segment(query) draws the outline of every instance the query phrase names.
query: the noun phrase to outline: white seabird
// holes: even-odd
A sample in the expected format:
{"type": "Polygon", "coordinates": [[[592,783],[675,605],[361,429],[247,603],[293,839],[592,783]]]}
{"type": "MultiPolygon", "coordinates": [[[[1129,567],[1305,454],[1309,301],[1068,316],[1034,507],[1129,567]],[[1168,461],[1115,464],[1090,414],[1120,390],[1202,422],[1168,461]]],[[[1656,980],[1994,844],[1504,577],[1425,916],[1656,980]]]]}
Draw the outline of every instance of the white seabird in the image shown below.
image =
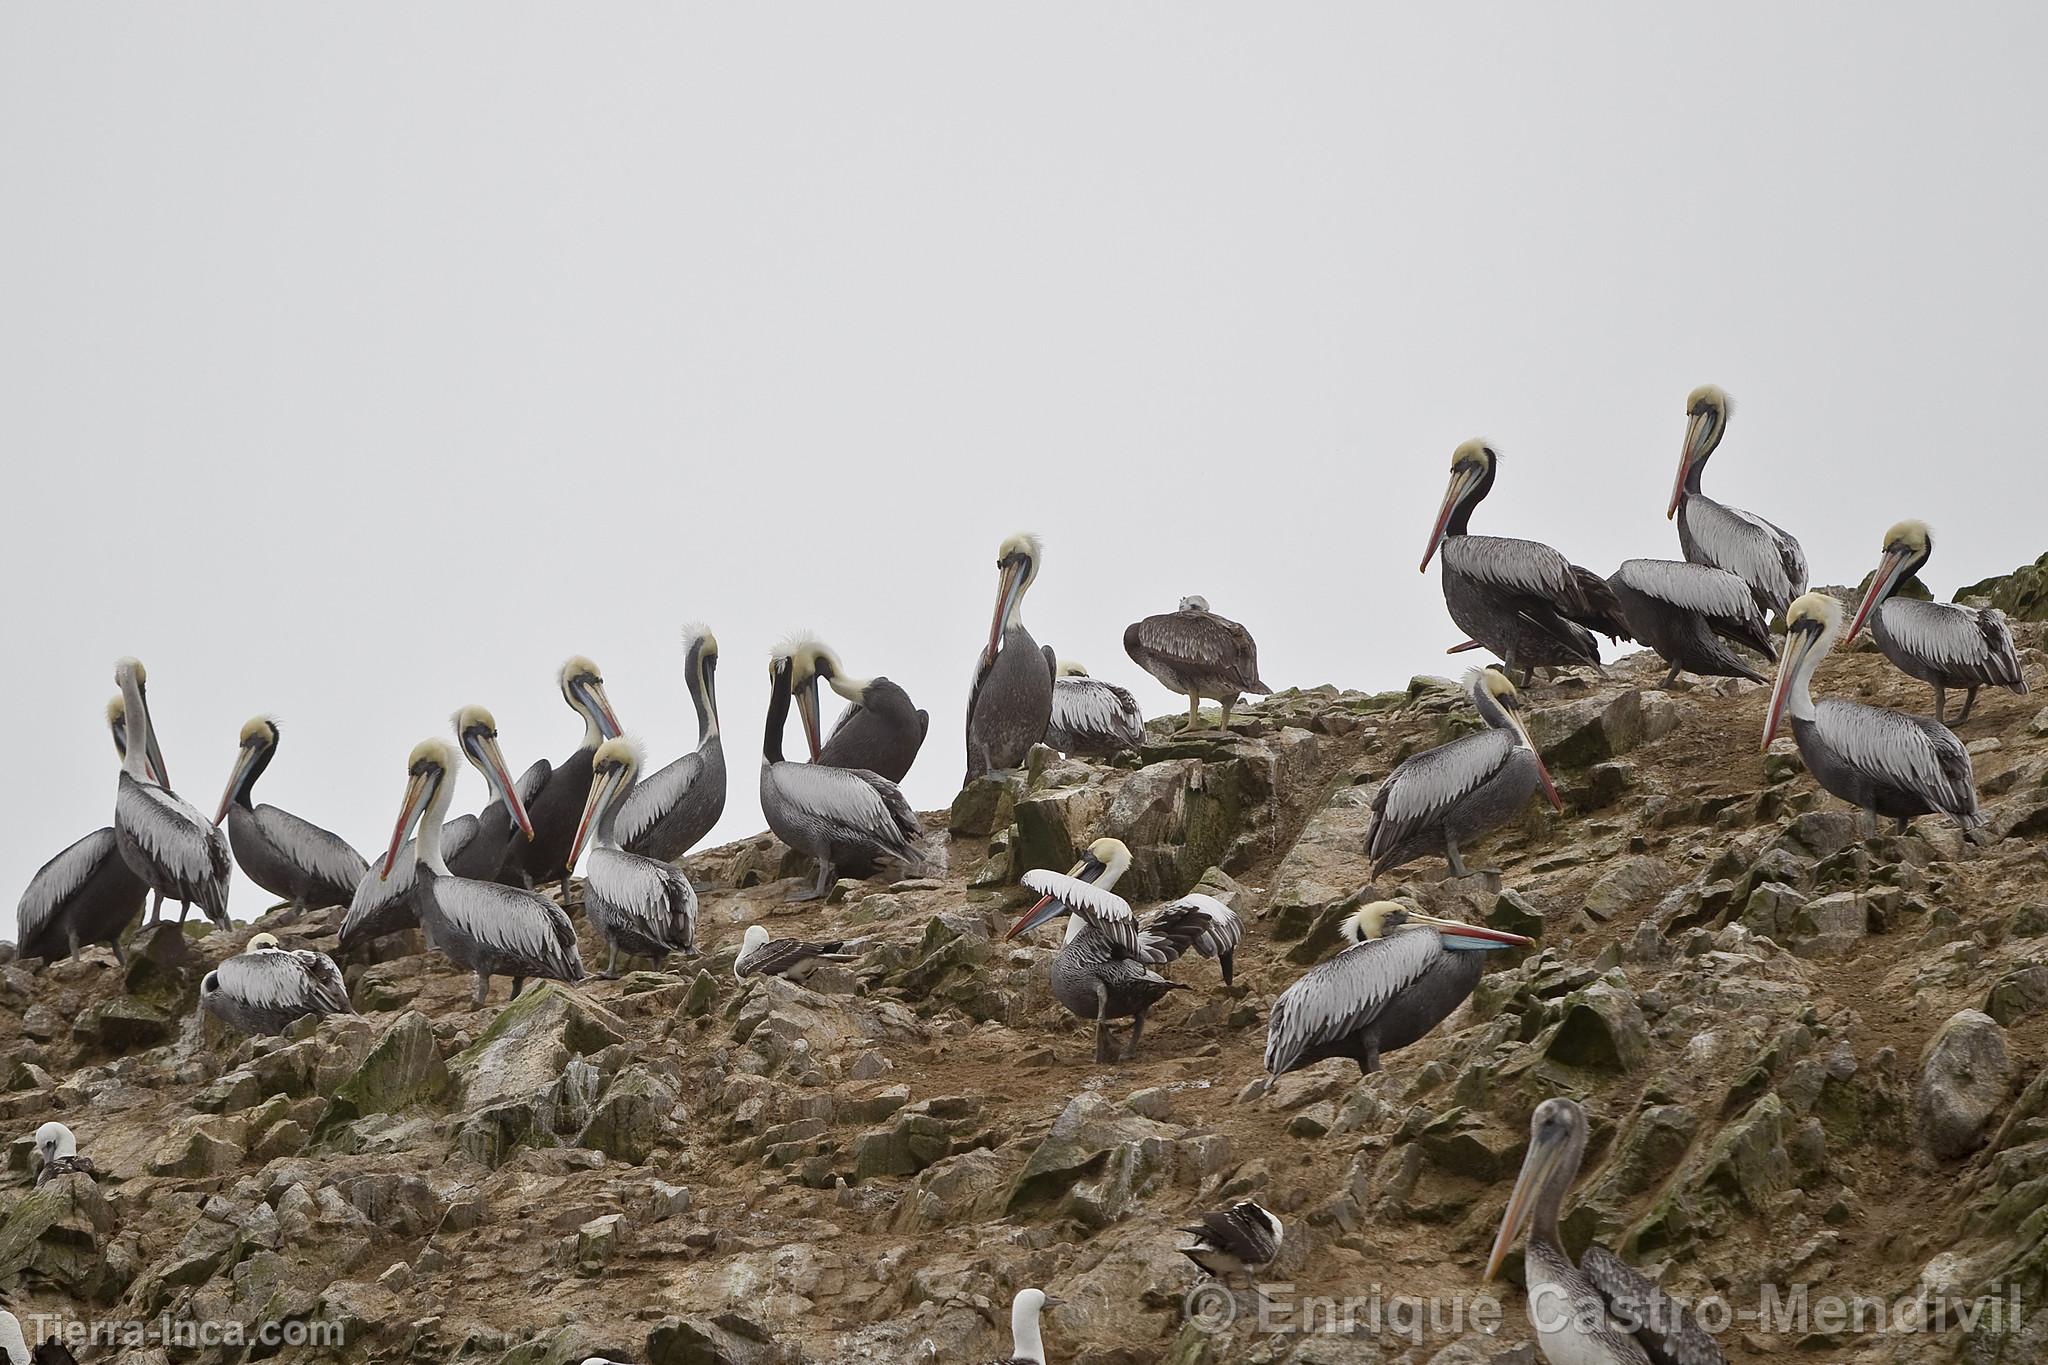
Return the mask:
{"type": "Polygon", "coordinates": [[[284,950],[274,934],[260,932],[251,939],[243,953],[225,959],[200,982],[200,1006],[236,1029],[250,1034],[277,1035],[303,1016],[354,1012],[339,967],[325,954],[309,950],[284,950]]]}

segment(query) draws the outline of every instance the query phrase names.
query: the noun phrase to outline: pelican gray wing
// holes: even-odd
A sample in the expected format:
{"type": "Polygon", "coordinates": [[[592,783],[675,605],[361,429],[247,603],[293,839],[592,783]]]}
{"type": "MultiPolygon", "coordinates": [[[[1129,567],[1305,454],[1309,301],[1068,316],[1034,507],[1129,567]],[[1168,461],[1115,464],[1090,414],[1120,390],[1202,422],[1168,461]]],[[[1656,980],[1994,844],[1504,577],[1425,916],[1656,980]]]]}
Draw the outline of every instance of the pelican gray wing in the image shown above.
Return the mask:
{"type": "Polygon", "coordinates": [[[1761,517],[1701,495],[1687,496],[1681,509],[1682,543],[1688,560],[1729,570],[1750,585],[1767,611],[1780,611],[1808,589],[1808,569],[1804,552],[1795,538],[1761,517]]]}
{"type": "MultiPolygon", "coordinates": [[[[480,823],[478,817],[472,814],[466,814],[445,823],[441,830],[443,860],[457,857],[479,833],[480,823]]],[[[409,839],[406,845],[407,849],[413,847],[413,841],[409,839]]]]}
{"type": "Polygon", "coordinates": [[[1952,680],[1963,680],[2024,688],[2024,681],[2010,628],[2002,611],[1892,597],[1879,606],[1887,634],[1895,645],[1952,680]]]}
{"type": "Polygon", "coordinates": [[[1775,660],[1768,620],[1750,585],[1739,576],[1715,566],[1682,561],[1632,559],[1624,562],[1613,575],[1613,582],[1678,612],[1700,618],[1714,634],[1747,645],[1775,660]]]}
{"type": "Polygon", "coordinates": [[[881,843],[910,863],[918,861],[914,844],[922,833],[922,826],[894,783],[861,769],[838,769],[803,763],[783,762],[764,768],[764,783],[771,784],[788,807],[801,810],[808,819],[823,826],[835,840],[848,838],[881,843]]]}
{"type": "Polygon", "coordinates": [[[600,845],[591,850],[586,868],[586,895],[603,901],[612,937],[620,929],[651,944],[666,944],[679,951],[694,950],[697,897],[687,877],[671,865],[600,845]]]}
{"type": "Polygon", "coordinates": [[[263,835],[296,864],[336,887],[356,886],[368,869],[368,864],[361,854],[338,836],[278,807],[266,804],[254,808],[253,814],[263,835]]]}
{"type": "Polygon", "coordinates": [[[1246,627],[1208,611],[1184,610],[1149,616],[1126,629],[1125,650],[1143,665],[1140,651],[1175,666],[1225,678],[1246,691],[1263,692],[1268,690],[1258,676],[1256,645],[1246,627]]]}
{"type": "Polygon", "coordinates": [[[524,963],[535,969],[527,973],[559,980],[580,980],[584,975],[573,926],[563,908],[539,894],[504,885],[461,878],[435,876],[431,890],[437,916],[445,928],[496,959],[524,963]]]}
{"type": "MultiPolygon", "coordinates": [[[[417,856],[415,839],[405,840],[386,878],[381,861],[369,867],[357,883],[339,934],[342,945],[349,945],[359,937],[372,938],[418,926],[418,909],[410,899],[416,886],[417,856]]],[[[442,828],[443,860],[454,860],[479,833],[480,823],[475,815],[464,815],[446,823],[442,828]]]]}
{"type": "Polygon", "coordinates": [[[1196,892],[1146,914],[1138,922],[1141,953],[1151,962],[1173,962],[1190,950],[1219,961],[1225,984],[1231,983],[1233,954],[1243,936],[1243,923],[1231,908],[1213,897],[1196,892]]]}
{"type": "Polygon", "coordinates": [[[1644,1348],[1654,1365],[1724,1365],[1725,1357],[1711,1336],[1701,1328],[1689,1309],[1602,1245],[1594,1244],[1581,1257],[1580,1268],[1616,1322],[1644,1348]]]}
{"type": "Polygon", "coordinates": [[[225,958],[215,970],[221,989],[253,1010],[294,1013],[354,1013],[338,967],[325,954],[303,950],[266,949],[225,958]]]}
{"type": "Polygon", "coordinates": [[[621,845],[629,847],[644,836],[681,802],[692,787],[704,777],[705,763],[700,752],[692,751],[670,763],[648,778],[635,784],[620,807],[615,820],[615,837],[621,845]]]}
{"type": "Polygon", "coordinates": [[[1046,869],[1027,871],[1020,880],[1025,887],[1044,896],[1051,896],[1065,905],[1107,940],[1120,956],[1136,960],[1167,960],[1147,958],[1141,946],[1138,923],[1127,901],[1110,891],[1075,877],[1046,869]]]}
{"type": "Polygon", "coordinates": [[[1615,638],[1628,638],[1625,619],[1606,581],[1572,563],[1561,553],[1548,545],[1517,538],[1464,535],[1446,539],[1440,552],[1447,567],[1492,589],[1516,596],[1536,599],[1567,619],[1615,638]]]}
{"type": "Polygon", "coordinates": [[[785,976],[803,968],[825,963],[841,963],[856,961],[859,954],[843,951],[843,941],[816,942],[779,939],[768,941],[752,952],[743,951],[734,961],[735,978],[742,979],[757,975],[785,976]]]}
{"type": "Polygon", "coordinates": [[[1375,819],[1368,837],[1368,854],[1376,858],[1400,845],[1414,831],[1426,827],[1494,776],[1509,762],[1520,741],[1507,730],[1490,730],[1461,738],[1403,760],[1386,778],[1371,802],[1375,819]]]}
{"type": "Polygon", "coordinates": [[[1105,743],[1126,748],[1137,748],[1143,743],[1143,715],[1131,692],[1117,685],[1086,676],[1055,678],[1052,717],[1046,743],[1065,753],[1105,743]]]}
{"type": "Polygon", "coordinates": [[[117,827],[125,830],[144,854],[179,882],[192,888],[217,883],[224,886],[233,864],[225,833],[186,801],[151,783],[126,779],[118,785],[116,809],[117,827]]]}
{"type": "Polygon", "coordinates": [[[1923,794],[1933,806],[1956,816],[1967,825],[1980,822],[1972,765],[1964,745],[1949,729],[1932,719],[1830,698],[1816,704],[1814,727],[1825,744],[1843,761],[1873,778],[1923,794]]]}
{"type": "Polygon", "coordinates": [[[37,938],[67,900],[77,893],[108,858],[119,857],[115,831],[110,827],[103,827],[79,839],[46,862],[34,875],[22,894],[17,907],[17,941],[26,946],[37,938]]]}
{"type": "Polygon", "coordinates": [[[1276,1000],[1271,1010],[1264,1064],[1269,1073],[1280,1076],[1309,1049],[1344,1039],[1376,1018],[1394,997],[1424,974],[1446,950],[1435,932],[1408,928],[1361,943],[1310,969],[1276,1000]]]}

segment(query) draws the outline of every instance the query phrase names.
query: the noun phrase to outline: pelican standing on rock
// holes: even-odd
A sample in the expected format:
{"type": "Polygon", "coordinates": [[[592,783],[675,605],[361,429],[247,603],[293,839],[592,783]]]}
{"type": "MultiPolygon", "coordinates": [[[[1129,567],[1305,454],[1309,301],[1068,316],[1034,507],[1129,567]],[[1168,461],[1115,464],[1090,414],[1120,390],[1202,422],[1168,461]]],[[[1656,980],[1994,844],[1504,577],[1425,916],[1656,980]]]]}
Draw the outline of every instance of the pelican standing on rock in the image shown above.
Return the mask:
{"type": "Polygon", "coordinates": [[[984,1365],[1047,1365],[1040,1327],[1040,1316],[1043,1309],[1058,1306],[1064,1302],[1035,1288],[1027,1288],[1018,1292],[1014,1298],[1011,1319],[1012,1340],[1011,1355],[989,1362],[984,1365]]]}
{"type": "Polygon", "coordinates": [[[50,1121],[39,1126],[34,1138],[35,1151],[40,1161],[35,1183],[39,1186],[69,1174],[83,1174],[96,1178],[96,1168],[91,1159],[77,1155],[76,1135],[62,1122],[50,1121]]]}
{"type": "Polygon", "coordinates": [[[904,689],[887,678],[847,678],[836,654],[819,640],[801,639],[788,646],[794,662],[792,687],[810,748],[811,762],[822,766],[870,771],[901,784],[913,763],[928,731],[929,713],[916,707],[904,689]],[[821,680],[849,703],[822,745],[818,685],[821,680]]]}
{"type": "Polygon", "coordinates": [[[814,890],[790,898],[797,901],[824,898],[838,876],[869,877],[883,862],[894,861],[913,871],[923,868],[917,844],[923,832],[917,816],[894,783],[872,772],[787,761],[782,754],[783,734],[792,697],[793,658],[784,650],[770,662],[771,695],[765,730],[760,781],[760,804],[770,827],[787,845],[818,860],[818,879],[814,890]]]}
{"type": "Polygon", "coordinates": [[[1381,785],[1372,802],[1373,821],[1366,840],[1374,877],[1424,856],[1442,854],[1455,878],[1474,874],[1464,863],[1460,846],[1513,818],[1540,787],[1558,812],[1564,805],[1522,720],[1520,695],[1502,672],[1489,668],[1469,672],[1464,679],[1467,693],[1489,729],[1415,755],[1398,764],[1381,785]]]}
{"type": "Polygon", "coordinates": [[[492,975],[509,975],[515,999],[529,977],[575,982],[585,976],[573,927],[561,906],[537,892],[449,875],[442,851],[441,828],[454,791],[455,750],[443,740],[431,738],[414,747],[407,761],[408,785],[383,867],[387,879],[394,870],[409,832],[417,825],[415,895],[423,928],[433,946],[457,964],[476,973],[475,1006],[484,1005],[492,975]]]}
{"type": "Polygon", "coordinates": [[[1143,746],[1144,718],[1132,694],[1121,686],[1091,677],[1080,663],[1061,659],[1056,666],[1052,712],[1044,740],[1049,747],[1069,755],[1106,756],[1143,746]]]}
{"type": "Polygon", "coordinates": [[[223,927],[230,923],[227,909],[232,860],[226,835],[196,809],[159,783],[166,775],[146,697],[146,673],[140,661],[127,657],[116,663],[115,677],[123,696],[128,744],[118,782],[114,827],[121,855],[135,874],[161,896],[181,902],[181,923],[196,901],[210,920],[223,927]]]}
{"type": "MultiPolygon", "coordinates": [[[[140,915],[150,890],[122,858],[114,829],[109,825],[82,837],[45,863],[32,877],[18,902],[16,920],[20,957],[52,961],[77,954],[82,946],[106,942],[119,963],[126,964],[119,937],[140,915]]],[[[125,704],[118,695],[108,705],[107,718],[118,754],[126,759],[125,704]]]]}
{"type": "Polygon", "coordinates": [[[1747,584],[1731,572],[1705,565],[1661,560],[1633,559],[1624,562],[1608,580],[1636,639],[1654,649],[1671,668],[1661,686],[1671,688],[1682,671],[1710,677],[1738,677],[1762,684],[1768,681],[1723,642],[1742,643],[1775,663],[1769,622],[1747,584]]]}
{"type": "Polygon", "coordinates": [[[1527,687],[1537,666],[1599,665],[1601,661],[1593,630],[1615,639],[1630,638],[1627,620],[1606,579],[1572,563],[1552,547],[1528,540],[1470,535],[1467,528],[1471,513],[1492,489],[1499,457],[1486,442],[1476,439],[1461,444],[1453,454],[1450,481],[1420,567],[1426,571],[1431,558],[1441,552],[1443,593],[1452,619],[1478,644],[1499,655],[1510,674],[1518,668],[1527,687]]]}
{"type": "Polygon", "coordinates": [[[800,983],[820,966],[857,961],[858,954],[844,950],[843,941],[813,942],[771,938],[764,925],[752,924],[746,930],[733,968],[735,979],[743,981],[755,975],[776,976],[800,983]]]}
{"type": "Polygon", "coordinates": [[[999,588],[989,642],[978,660],[967,708],[965,784],[994,771],[1020,768],[1031,747],[1042,740],[1051,718],[1055,659],[1050,647],[1041,649],[1021,620],[1021,603],[1039,571],[1043,547],[1037,536],[1019,533],[1004,541],[998,552],[999,588]]]}
{"type": "Polygon", "coordinates": [[[1941,812],[1955,819],[1970,838],[1977,839],[1982,825],[1971,760],[1962,741],[1938,721],[1834,698],[1815,703],[1809,689],[1815,668],[1841,634],[1841,610],[1834,598],[1816,591],[1796,599],[1786,612],[1787,638],[1766,719],[1761,749],[1768,750],[1787,714],[1802,758],[1819,786],[1869,814],[1873,826],[1879,817],[1895,818],[1902,833],[1916,816],[1941,812]]]}
{"type": "Polygon", "coordinates": [[[1900,584],[1923,568],[1931,557],[1931,530],[1925,522],[1910,520],[1897,523],[1886,534],[1882,558],[1845,637],[1852,643],[1867,618],[1882,654],[1903,672],[1934,687],[1935,721],[1945,723],[1945,691],[1952,686],[1966,689],[1965,703],[1955,723],[1966,722],[1982,685],[2003,686],[2020,695],[2028,691],[2005,614],[1995,609],[1893,597],[1900,584]]]}
{"type": "Polygon", "coordinates": [[[1720,387],[1709,384],[1695,389],[1687,399],[1687,430],[1666,518],[1675,516],[1685,560],[1726,570],[1745,580],[1766,617],[1774,617],[1807,590],[1808,566],[1798,541],[1780,528],[1752,513],[1714,501],[1700,490],[1705,464],[1723,439],[1733,402],[1720,387]]]}
{"type": "Polygon", "coordinates": [[[1200,701],[1206,697],[1221,702],[1220,728],[1228,729],[1231,709],[1243,693],[1267,695],[1273,690],[1259,679],[1256,645],[1243,625],[1213,613],[1203,596],[1182,597],[1176,612],[1150,616],[1126,628],[1124,646],[1130,658],[1168,689],[1188,697],[1188,728],[1199,723],[1200,701]]]}
{"type": "Polygon", "coordinates": [[[260,933],[251,938],[243,953],[225,959],[200,982],[200,1006],[241,1032],[258,1035],[278,1035],[303,1016],[355,1013],[337,965],[325,954],[308,950],[284,950],[274,934],[260,933]]]}
{"type": "Polygon", "coordinates": [[[1483,1275],[1487,1281],[1497,1276],[1517,1237],[1528,1231],[1524,1273],[1531,1321],[1546,1362],[1562,1365],[1722,1365],[1726,1357],[1686,1307],[1603,1246],[1591,1245],[1575,1266],[1564,1248],[1559,1227],[1563,1201],[1581,1166],[1588,1141],[1588,1124],[1582,1107],[1570,1098],[1550,1098],[1537,1106],[1531,1119],[1531,1141],[1483,1275]]]}
{"type": "Polygon", "coordinates": [[[1366,1075],[1379,1069],[1383,1055],[1419,1040],[1455,1011],[1471,994],[1484,973],[1484,952],[1510,947],[1529,947],[1533,941],[1520,935],[1423,914],[1395,901],[1369,903],[1347,918],[1343,930],[1354,944],[1308,971],[1282,994],[1270,1011],[1264,1066],[1273,1077],[1332,1057],[1352,1058],[1366,1075]]]}
{"type": "Polygon", "coordinates": [[[599,745],[620,733],[620,727],[608,699],[600,670],[588,657],[573,656],[563,664],[557,677],[563,699],[585,722],[581,745],[560,764],[550,767],[545,759],[537,762],[521,779],[533,832],[528,841],[509,840],[497,880],[530,888],[568,876],[568,853],[589,791],[592,759],[599,745]]]}
{"type": "Polygon", "coordinates": [[[696,714],[699,739],[696,750],[682,756],[635,785],[619,808],[616,827],[621,846],[628,852],[672,863],[708,834],[723,814],[727,781],[715,689],[718,643],[709,628],[694,625],[683,628],[687,686],[696,714]]]}
{"type": "Polygon", "coordinates": [[[254,883],[300,910],[348,904],[369,867],[365,859],[340,837],[276,806],[252,804],[253,788],[275,754],[280,736],[276,723],[266,716],[247,721],[240,734],[239,751],[214,821],[217,826],[225,818],[236,863],[254,883]]]}
{"type": "Polygon", "coordinates": [[[621,949],[631,956],[661,959],[673,952],[696,956],[697,896],[687,876],[674,865],[624,851],[616,836],[616,813],[637,779],[641,755],[633,741],[623,736],[608,740],[595,751],[590,792],[570,850],[569,866],[573,869],[587,841],[591,844],[584,885],[584,912],[611,947],[604,979],[614,979],[621,949]]]}

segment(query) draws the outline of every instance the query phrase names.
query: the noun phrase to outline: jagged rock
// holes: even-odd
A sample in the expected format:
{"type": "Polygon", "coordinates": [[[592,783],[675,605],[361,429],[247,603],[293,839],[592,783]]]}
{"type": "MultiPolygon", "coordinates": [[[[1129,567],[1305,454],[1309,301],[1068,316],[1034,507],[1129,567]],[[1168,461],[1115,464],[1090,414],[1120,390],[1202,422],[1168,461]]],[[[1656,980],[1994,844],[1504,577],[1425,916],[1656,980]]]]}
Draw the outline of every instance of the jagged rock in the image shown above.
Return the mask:
{"type": "Polygon", "coordinates": [[[1769,1209],[1771,1200],[1792,1184],[1792,1164],[1785,1145],[1785,1111],[1777,1094],[1768,1093],[1718,1135],[1709,1149],[1698,1183],[1707,1190],[1737,1201],[1754,1212],[1769,1209]]]}
{"type": "Polygon", "coordinates": [[[955,835],[985,838],[1011,823],[1014,817],[1015,791],[1012,779],[1002,774],[989,774],[974,779],[962,787],[952,804],[948,821],[948,830],[955,835]]]}
{"type": "Polygon", "coordinates": [[[1624,859],[1602,874],[1588,891],[1583,903],[1584,911],[1598,921],[1606,921],[1642,902],[1660,890],[1671,878],[1670,870],[1660,858],[1637,856],[1624,859]]]}
{"type": "Polygon", "coordinates": [[[1938,1159],[1954,1159],[1968,1154],[1981,1144],[1985,1128],[2007,1096],[2014,1071],[2002,1028],[1990,1017],[1976,1010],[1963,1010],[1944,1023],[1923,1053],[1915,1099],[1916,1117],[1922,1146],[1938,1159]]]}
{"type": "Polygon", "coordinates": [[[0,1225],[0,1282],[22,1274],[48,1285],[75,1301],[110,1304],[127,1282],[105,1253],[118,1221],[102,1190],[90,1176],[77,1174],[55,1179],[20,1196],[0,1225]]]}
{"type": "Polygon", "coordinates": [[[1807,903],[1808,898],[1793,887],[1780,882],[1770,881],[1757,886],[1748,896],[1737,921],[1752,933],[1776,939],[1790,938],[1796,931],[1796,915],[1807,903]]]}
{"type": "Polygon", "coordinates": [[[2009,574],[1985,579],[1957,590],[1954,600],[1996,607],[2015,621],[2048,621],[2048,554],[2044,554],[2031,564],[2022,566],[2009,574]]]}
{"type": "Polygon", "coordinates": [[[1988,992],[1983,1011],[2002,1026],[2011,1027],[2022,1019],[2048,1008],[2048,965],[2036,962],[2009,970],[1995,982],[1988,992]]]}
{"type": "Polygon", "coordinates": [[[1861,896],[1849,891],[1824,896],[1801,905],[1794,910],[1786,937],[1795,953],[1803,957],[1836,957],[1852,955],[1861,945],[1866,935],[1868,914],[1861,896]]]}
{"type": "Polygon", "coordinates": [[[1563,1016],[1543,1047],[1544,1056],[1566,1065],[1604,1070],[1632,1071],[1642,1064],[1649,1047],[1648,1026],[1636,1001],[1625,985],[1601,979],[1565,999],[1563,1016]]]}
{"type": "Polygon", "coordinates": [[[577,1139],[580,1146],[601,1151],[612,1158],[634,1164],[645,1162],[662,1134],[666,1117],[678,1102],[676,1087],[641,1066],[628,1068],[613,1079],[577,1139]]]}
{"type": "Polygon", "coordinates": [[[1117,1176],[1127,1182],[1139,1174],[1132,1166],[1141,1159],[1135,1148],[1151,1143],[1145,1159],[1156,1160],[1159,1145],[1170,1147],[1179,1134],[1174,1128],[1140,1116],[1097,1095],[1084,1092],[1068,1103],[1043,1141],[1033,1150],[1010,1192],[1007,1207],[1013,1215],[1066,1193],[1082,1179],[1099,1175],[1113,1154],[1122,1153],[1116,1158],[1117,1176]]]}
{"type": "Polygon", "coordinates": [[[1583,768],[1622,756],[1643,742],[1644,726],[1640,692],[1629,690],[1612,697],[1592,697],[1535,708],[1527,719],[1531,737],[1552,768],[1563,770],[1583,768]]]}
{"type": "Polygon", "coordinates": [[[464,1105],[473,1109],[528,1098],[556,1082],[572,1056],[592,1056],[624,1041],[632,1031],[616,1016],[553,981],[546,981],[528,986],[521,996],[503,1008],[478,1040],[451,1061],[447,1070],[460,1088],[464,1105]]]}
{"type": "Polygon", "coordinates": [[[316,1140],[331,1140],[358,1119],[368,1115],[400,1113],[418,1106],[438,1104],[452,1091],[452,1080],[426,1017],[410,1010],[391,1025],[353,1074],[337,1088],[315,1131],[316,1140]]]}
{"type": "Polygon", "coordinates": [[[853,1152],[853,1179],[858,1182],[884,1176],[916,1174],[949,1154],[951,1146],[951,1132],[948,1125],[926,1113],[906,1113],[899,1114],[895,1122],[863,1134],[855,1140],[853,1152]]]}
{"type": "Polygon", "coordinates": [[[734,1314],[723,1314],[714,1319],[670,1319],[657,1326],[647,1339],[648,1365],[793,1365],[800,1357],[777,1342],[764,1329],[734,1314]]]}
{"type": "Polygon", "coordinates": [[[241,1163],[243,1152],[234,1129],[223,1120],[207,1116],[197,1116],[182,1123],[164,1138],[149,1165],[152,1174],[188,1178],[203,1178],[219,1175],[236,1168],[241,1163]]]}
{"type": "Polygon", "coordinates": [[[73,1025],[75,1035],[88,1045],[117,1053],[131,1052],[157,1046],[170,1040],[176,1033],[176,1018],[165,1009],[144,999],[122,995],[105,1000],[89,1008],[73,1025]]]}

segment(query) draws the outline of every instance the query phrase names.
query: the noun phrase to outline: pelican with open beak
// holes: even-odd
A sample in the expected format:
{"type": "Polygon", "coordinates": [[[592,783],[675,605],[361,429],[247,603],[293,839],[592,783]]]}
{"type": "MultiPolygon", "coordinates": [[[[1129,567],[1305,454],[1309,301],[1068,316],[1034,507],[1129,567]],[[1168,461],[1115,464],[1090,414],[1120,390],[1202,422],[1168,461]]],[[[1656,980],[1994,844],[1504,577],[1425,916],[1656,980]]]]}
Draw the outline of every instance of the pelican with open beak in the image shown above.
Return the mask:
{"type": "Polygon", "coordinates": [[[1881,651],[1901,672],[1932,685],[1935,699],[1934,720],[1945,723],[1945,691],[1952,686],[1966,689],[1966,699],[1956,723],[1967,721],[1981,686],[2003,686],[2021,695],[2028,692],[2009,625],[1999,610],[1894,596],[1900,586],[1923,569],[1931,557],[1931,530],[1925,522],[1910,520],[1897,523],[1886,533],[1883,554],[1845,637],[1852,642],[1867,619],[1881,651]]]}
{"type": "Polygon", "coordinates": [[[1775,617],[1807,589],[1808,569],[1803,549],[1793,536],[1757,515],[1713,500],[1700,491],[1704,467],[1725,434],[1733,404],[1727,393],[1710,383],[1695,389],[1687,399],[1687,427],[1666,518],[1675,517],[1684,558],[1689,562],[1724,569],[1745,580],[1766,618],[1775,617]]]}
{"type": "Polygon", "coordinates": [[[584,883],[584,913],[611,947],[604,978],[615,977],[620,953],[659,960],[676,951],[694,957],[698,900],[688,877],[672,864],[624,851],[615,832],[617,812],[637,781],[642,757],[636,742],[622,736],[605,741],[595,752],[590,790],[568,858],[572,870],[587,843],[590,848],[584,883]]]}
{"type": "Polygon", "coordinates": [[[1041,649],[1021,620],[1021,603],[1038,574],[1043,552],[1038,536],[1019,533],[1003,542],[998,555],[999,585],[988,643],[978,661],[968,703],[966,783],[991,772],[1021,767],[1031,747],[1042,740],[1051,717],[1056,660],[1050,648],[1041,649]]]}

